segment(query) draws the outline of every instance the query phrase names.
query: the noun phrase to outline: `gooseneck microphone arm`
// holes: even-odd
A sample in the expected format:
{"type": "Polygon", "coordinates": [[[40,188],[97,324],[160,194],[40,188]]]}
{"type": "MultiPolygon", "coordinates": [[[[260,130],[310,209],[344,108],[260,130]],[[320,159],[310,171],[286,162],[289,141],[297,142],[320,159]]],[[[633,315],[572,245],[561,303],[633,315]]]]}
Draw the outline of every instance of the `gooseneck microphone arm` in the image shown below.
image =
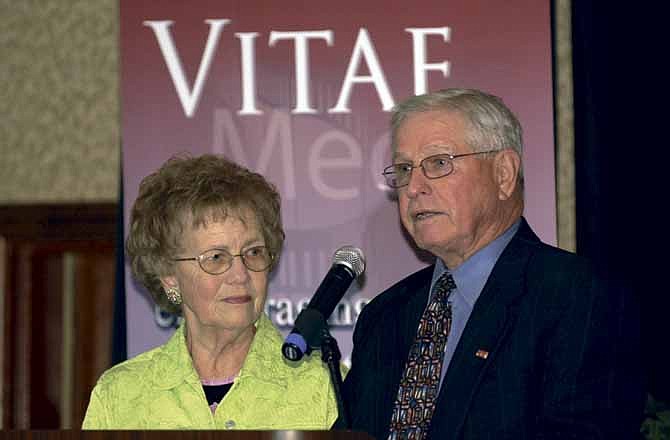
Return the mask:
{"type": "Polygon", "coordinates": [[[350,430],[351,426],[349,418],[348,410],[344,402],[341,391],[343,382],[340,367],[341,354],[336,339],[331,336],[326,327],[322,340],[321,350],[323,362],[327,364],[338,408],[338,414],[346,430],[350,430]]]}

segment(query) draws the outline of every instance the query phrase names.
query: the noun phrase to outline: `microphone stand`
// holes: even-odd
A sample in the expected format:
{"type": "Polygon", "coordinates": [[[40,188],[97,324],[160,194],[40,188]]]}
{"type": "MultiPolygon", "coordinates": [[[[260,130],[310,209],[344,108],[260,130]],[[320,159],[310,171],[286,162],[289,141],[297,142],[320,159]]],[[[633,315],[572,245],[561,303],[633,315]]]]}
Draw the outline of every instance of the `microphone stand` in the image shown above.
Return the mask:
{"type": "Polygon", "coordinates": [[[321,334],[320,349],[321,347],[322,361],[328,366],[337,404],[339,416],[346,430],[350,430],[351,426],[348,412],[343,400],[341,390],[343,382],[340,367],[341,354],[336,339],[332,337],[326,323],[321,334]]]}

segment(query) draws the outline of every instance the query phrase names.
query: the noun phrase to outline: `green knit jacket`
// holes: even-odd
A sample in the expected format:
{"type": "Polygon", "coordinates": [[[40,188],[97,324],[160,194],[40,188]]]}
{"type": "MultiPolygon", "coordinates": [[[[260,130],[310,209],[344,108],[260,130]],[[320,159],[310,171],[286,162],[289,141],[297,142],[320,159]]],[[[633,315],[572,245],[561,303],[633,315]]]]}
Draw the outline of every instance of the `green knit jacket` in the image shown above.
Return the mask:
{"type": "Polygon", "coordinates": [[[106,371],[101,377],[93,390],[83,424],[82,429],[178,429],[314,430],[329,429],[337,417],[337,406],[327,369],[318,356],[311,356],[298,363],[291,364],[281,355],[282,336],[264,313],[257,323],[257,330],[246,359],[238,377],[213,414],[209,407],[199,378],[187,348],[183,326],[179,327],[166,344],[141,354],[106,371]]]}

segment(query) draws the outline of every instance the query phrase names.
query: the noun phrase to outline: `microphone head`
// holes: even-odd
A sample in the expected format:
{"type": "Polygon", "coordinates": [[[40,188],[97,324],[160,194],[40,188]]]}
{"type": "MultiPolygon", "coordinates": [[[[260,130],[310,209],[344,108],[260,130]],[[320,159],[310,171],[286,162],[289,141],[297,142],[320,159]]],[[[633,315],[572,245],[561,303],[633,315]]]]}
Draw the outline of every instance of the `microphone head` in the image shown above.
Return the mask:
{"type": "Polygon", "coordinates": [[[333,260],[333,265],[337,264],[341,264],[347,267],[354,273],[356,277],[360,276],[365,270],[365,259],[362,250],[353,246],[348,245],[340,248],[334,253],[333,260]]]}

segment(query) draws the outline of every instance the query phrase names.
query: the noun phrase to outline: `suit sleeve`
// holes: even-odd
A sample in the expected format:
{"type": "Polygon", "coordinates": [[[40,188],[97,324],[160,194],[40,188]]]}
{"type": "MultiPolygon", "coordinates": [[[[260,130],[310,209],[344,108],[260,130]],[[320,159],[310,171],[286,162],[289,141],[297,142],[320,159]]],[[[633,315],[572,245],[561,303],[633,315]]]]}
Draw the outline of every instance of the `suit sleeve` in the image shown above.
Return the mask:
{"type": "MultiPolygon", "coordinates": [[[[355,400],[354,391],[357,387],[358,375],[358,369],[355,367],[361,362],[356,360],[360,355],[360,341],[358,335],[360,334],[365,314],[365,307],[359,316],[353,336],[352,365],[352,369],[346,369],[343,373],[342,395],[341,395],[345,409],[348,413],[349,419],[349,423],[351,423],[352,411],[355,405],[355,400]]],[[[351,427],[346,425],[343,415],[339,414],[331,429],[340,430],[351,429],[351,427]]]]}
{"type": "Polygon", "coordinates": [[[594,278],[589,274],[575,277],[571,287],[564,293],[570,300],[559,321],[546,340],[541,399],[542,410],[539,421],[539,438],[548,439],[578,438],[583,439],[630,439],[638,437],[644,401],[644,389],[640,345],[640,316],[636,302],[630,293],[620,285],[613,285],[594,278]]]}

